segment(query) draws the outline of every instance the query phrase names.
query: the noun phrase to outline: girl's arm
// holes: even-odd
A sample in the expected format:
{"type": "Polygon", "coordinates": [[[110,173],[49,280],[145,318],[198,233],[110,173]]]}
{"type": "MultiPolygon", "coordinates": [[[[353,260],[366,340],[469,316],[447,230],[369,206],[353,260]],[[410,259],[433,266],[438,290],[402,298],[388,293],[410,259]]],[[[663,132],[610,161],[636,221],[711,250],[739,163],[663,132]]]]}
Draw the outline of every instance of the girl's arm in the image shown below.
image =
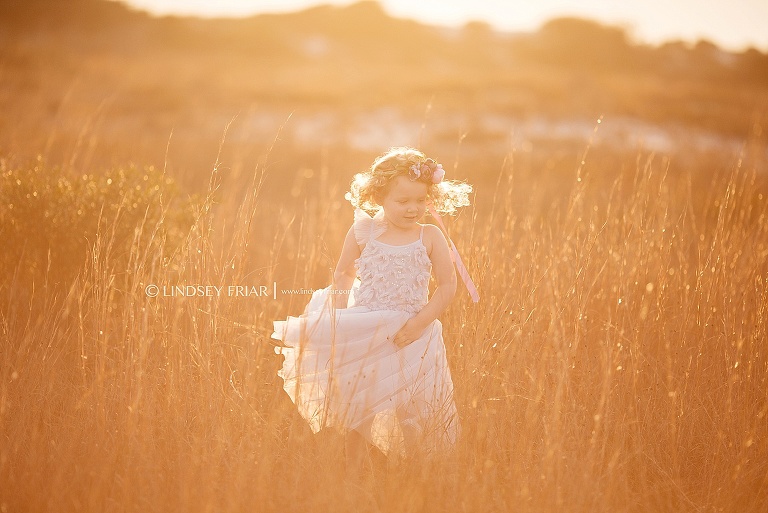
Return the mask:
{"type": "Polygon", "coordinates": [[[353,283],[356,276],[356,270],[354,264],[355,260],[359,257],[361,252],[356,240],[354,232],[354,226],[351,226],[346,235],[343,246],[334,274],[334,278],[332,287],[332,291],[344,291],[344,293],[334,293],[332,299],[336,308],[346,308],[348,303],[349,291],[353,283]]]}
{"type": "Polygon", "coordinates": [[[432,246],[430,257],[437,284],[435,291],[427,304],[398,331],[393,341],[398,347],[404,347],[417,339],[421,334],[448,306],[456,293],[457,281],[454,264],[450,256],[450,252],[447,240],[438,227],[431,225],[425,225],[425,236],[431,240],[432,246]]]}

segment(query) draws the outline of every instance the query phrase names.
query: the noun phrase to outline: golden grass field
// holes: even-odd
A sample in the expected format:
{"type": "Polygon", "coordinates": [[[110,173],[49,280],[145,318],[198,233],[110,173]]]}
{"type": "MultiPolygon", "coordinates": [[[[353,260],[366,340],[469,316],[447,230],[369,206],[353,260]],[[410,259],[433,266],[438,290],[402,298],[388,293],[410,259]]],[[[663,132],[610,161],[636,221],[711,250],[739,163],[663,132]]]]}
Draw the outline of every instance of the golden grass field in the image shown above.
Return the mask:
{"type": "MultiPolygon", "coordinates": [[[[714,177],[706,190],[692,188],[693,178],[669,174],[664,159],[642,154],[623,172],[577,165],[566,185],[515,168],[514,154],[499,171],[497,188],[477,192],[476,206],[448,225],[481,292],[482,302],[473,305],[462,288],[442,319],[463,432],[453,459],[442,461],[417,460],[387,469],[376,482],[362,481],[350,489],[343,477],[343,443],[331,434],[314,436],[295,410],[275,373],[282,357],[272,353],[271,320],[298,314],[308,296],[250,297],[146,297],[146,284],[271,284],[293,288],[325,286],[351,217],[351,207],[340,202],[342,184],[330,184],[321,171],[299,197],[274,212],[260,190],[264,169],[239,182],[223,180],[218,169],[211,174],[211,189],[178,251],[170,252],[163,243],[138,237],[122,267],[117,265],[109,224],[103,224],[72,288],[56,291],[40,285],[19,305],[15,285],[3,287],[0,478],[1,511],[764,511],[768,503],[767,398],[768,215],[765,178],[743,161],[714,177]],[[275,270],[293,259],[292,277],[276,278],[275,270]]],[[[138,228],[151,235],[163,219],[138,228]]]]}
{"type": "MultiPolygon", "coordinates": [[[[343,198],[351,178],[388,148],[367,149],[334,142],[305,147],[290,134],[297,122],[278,115],[269,138],[258,136],[249,112],[321,109],[291,97],[250,101],[241,74],[262,72],[193,49],[177,61],[178,41],[146,58],[163,79],[146,72],[130,76],[125,59],[118,35],[104,49],[85,39],[66,40],[91,52],[87,58],[62,46],[60,55],[34,52],[46,39],[19,36],[0,67],[0,243],[0,512],[360,512],[766,512],[768,508],[768,158],[764,129],[766,89],[756,81],[739,88],[692,80],[665,88],[665,80],[586,70],[574,99],[563,95],[574,85],[552,70],[522,69],[530,81],[496,84],[532,112],[553,99],[603,119],[590,140],[531,140],[519,145],[510,134],[445,129],[450,112],[494,111],[468,77],[453,93],[424,82],[406,106],[422,124],[418,136],[386,143],[418,145],[447,168],[447,177],[474,184],[473,204],[445,223],[482,296],[474,305],[462,285],[441,319],[463,433],[453,455],[430,460],[417,455],[401,463],[375,457],[373,478],[344,476],[344,439],[328,431],[313,435],[282,388],[271,321],[300,314],[310,295],[282,293],[281,289],[316,289],[328,285],[354,210],[343,198]],[[601,93],[608,90],[662,126],[693,118],[674,138],[675,152],[654,151],[641,145],[617,148],[599,138],[624,112],[611,112],[601,93]],[[147,297],[149,285],[268,286],[269,296],[147,297]],[[696,147],[693,126],[715,126],[727,119],[726,136],[737,137],[735,146],[696,147]],[[200,61],[238,70],[202,87],[192,72],[200,61]],[[114,104],[100,102],[113,83],[141,89],[143,96],[115,96],[114,104]],[[164,82],[163,62],[190,72],[175,84],[164,82]],[[59,56],[63,62],[50,81],[38,72],[59,56]],[[701,94],[685,103],[687,86],[701,94]],[[584,90],[595,104],[577,104],[584,90]],[[668,94],[669,109],[653,94],[668,94]]],[[[325,107],[347,122],[367,108],[335,98],[325,107]]],[[[310,68],[322,75],[323,66],[308,60],[306,69],[285,64],[277,89],[310,68]]],[[[168,18],[156,23],[172,37],[183,23],[168,18]]]]}

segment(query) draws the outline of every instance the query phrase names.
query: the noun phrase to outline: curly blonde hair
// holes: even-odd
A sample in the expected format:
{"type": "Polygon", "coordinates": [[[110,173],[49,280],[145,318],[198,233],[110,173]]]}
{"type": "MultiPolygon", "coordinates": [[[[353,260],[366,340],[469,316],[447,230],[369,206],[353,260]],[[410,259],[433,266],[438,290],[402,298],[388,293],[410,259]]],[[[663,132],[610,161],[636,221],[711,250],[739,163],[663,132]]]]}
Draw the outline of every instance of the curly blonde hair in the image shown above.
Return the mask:
{"type": "Polygon", "coordinates": [[[452,180],[443,180],[436,184],[432,182],[432,173],[440,166],[420,151],[409,147],[394,147],[376,159],[369,170],[355,175],[350,186],[350,191],[344,195],[354,206],[371,212],[378,209],[389,191],[392,181],[399,175],[427,184],[427,198],[438,213],[454,215],[458,208],[470,204],[468,196],[472,191],[472,186],[466,183],[452,180]],[[411,168],[425,170],[416,176],[411,168]]]}

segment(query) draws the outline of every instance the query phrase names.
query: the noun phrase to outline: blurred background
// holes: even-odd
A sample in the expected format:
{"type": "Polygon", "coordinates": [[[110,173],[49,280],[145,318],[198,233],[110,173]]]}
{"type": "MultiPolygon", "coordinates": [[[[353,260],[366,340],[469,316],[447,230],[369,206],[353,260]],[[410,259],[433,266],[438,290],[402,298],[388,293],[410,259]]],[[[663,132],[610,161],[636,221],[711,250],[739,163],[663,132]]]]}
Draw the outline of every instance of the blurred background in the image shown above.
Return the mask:
{"type": "Polygon", "coordinates": [[[768,356],[768,142],[768,5],[765,1],[527,2],[362,1],[316,5],[304,1],[2,0],[0,18],[0,513],[20,511],[554,511],[765,512],[768,508],[768,356]],[[310,295],[281,293],[275,297],[147,297],[145,285],[267,286],[303,290],[327,286],[353,213],[343,196],[354,173],[365,170],[378,155],[395,145],[416,145],[444,166],[448,178],[473,184],[472,205],[445,222],[482,296],[472,304],[462,285],[441,318],[463,434],[450,460],[421,459],[377,473],[377,481],[347,487],[343,475],[343,440],[323,432],[314,437],[283,389],[272,321],[300,314],[310,295]]]}
{"type": "Polygon", "coordinates": [[[190,191],[205,184],[228,124],[223,161],[229,161],[232,173],[251,172],[270,146],[277,157],[270,168],[289,174],[302,167],[314,168],[321,152],[332,174],[361,170],[374,156],[392,145],[418,145],[448,164],[482,165],[472,176],[482,181],[485,168],[491,175],[511,149],[542,167],[571,166],[602,117],[593,145],[611,153],[651,150],[685,159],[693,152],[732,155],[757,137],[763,152],[762,126],[768,106],[768,42],[752,24],[765,17],[766,6],[757,2],[707,9],[675,2],[677,11],[654,5],[609,9],[604,2],[563,5],[562,11],[638,20],[614,25],[578,17],[561,17],[537,22],[558,8],[558,2],[544,3],[537,13],[523,3],[482,3],[473,12],[463,3],[430,3],[410,8],[413,15],[445,22],[443,27],[388,14],[408,10],[410,4],[393,2],[391,8],[374,1],[314,6],[285,13],[300,2],[205,2],[73,0],[10,0],[0,12],[0,109],[0,151],[7,158],[45,157],[46,161],[86,171],[131,161],[167,167],[190,191]],[[487,21],[461,21],[461,16],[492,16],[498,26],[528,23],[529,30],[502,30],[487,21]],[[697,11],[718,12],[736,13],[715,23],[697,11]],[[199,18],[189,14],[224,16],[228,12],[241,18],[199,18]],[[692,37],[703,32],[710,21],[710,39],[692,37]],[[153,16],[139,8],[154,8],[153,16]],[[245,16],[259,9],[270,12],[245,16]]]}

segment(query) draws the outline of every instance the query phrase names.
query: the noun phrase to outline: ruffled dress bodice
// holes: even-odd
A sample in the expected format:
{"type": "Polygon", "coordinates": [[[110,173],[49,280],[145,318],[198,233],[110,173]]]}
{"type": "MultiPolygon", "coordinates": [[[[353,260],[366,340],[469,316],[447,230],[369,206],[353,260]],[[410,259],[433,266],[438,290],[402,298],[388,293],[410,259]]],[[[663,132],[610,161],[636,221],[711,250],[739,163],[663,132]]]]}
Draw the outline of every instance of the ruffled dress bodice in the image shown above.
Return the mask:
{"type": "Polygon", "coordinates": [[[404,245],[391,245],[375,240],[386,228],[386,221],[379,215],[372,217],[358,209],[355,213],[354,231],[358,244],[366,244],[360,255],[354,262],[360,282],[359,289],[355,296],[356,306],[364,306],[372,310],[398,310],[416,314],[428,303],[428,286],[431,273],[431,262],[423,242],[423,226],[418,240],[404,245]]]}

